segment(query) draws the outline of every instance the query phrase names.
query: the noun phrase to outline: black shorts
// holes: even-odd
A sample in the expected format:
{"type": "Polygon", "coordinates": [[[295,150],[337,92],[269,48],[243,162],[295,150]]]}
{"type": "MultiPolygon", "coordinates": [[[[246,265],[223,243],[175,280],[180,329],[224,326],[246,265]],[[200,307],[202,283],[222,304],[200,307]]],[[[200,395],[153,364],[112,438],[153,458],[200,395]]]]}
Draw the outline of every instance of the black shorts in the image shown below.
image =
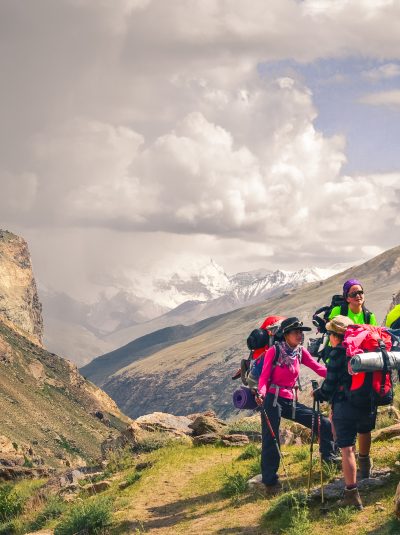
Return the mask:
{"type": "Polygon", "coordinates": [[[375,427],[377,412],[376,408],[372,410],[370,409],[364,409],[356,408],[346,400],[334,402],[333,415],[333,422],[337,438],[336,443],[339,448],[354,446],[356,441],[356,437],[359,432],[361,434],[371,432],[375,427]]]}

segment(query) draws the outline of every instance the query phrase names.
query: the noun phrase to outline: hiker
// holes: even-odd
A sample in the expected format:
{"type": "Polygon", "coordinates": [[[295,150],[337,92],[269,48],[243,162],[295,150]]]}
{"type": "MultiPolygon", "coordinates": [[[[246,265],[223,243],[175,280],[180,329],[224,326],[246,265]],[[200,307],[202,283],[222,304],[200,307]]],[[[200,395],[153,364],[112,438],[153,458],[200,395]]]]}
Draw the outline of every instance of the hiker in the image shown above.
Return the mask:
{"type": "Polygon", "coordinates": [[[329,315],[329,321],[338,315],[347,316],[356,324],[365,324],[378,325],[375,315],[368,310],[365,306],[365,297],[363,288],[360,282],[356,279],[348,279],[343,286],[343,297],[345,301],[344,305],[334,307],[329,315]]]}
{"type": "MultiPolygon", "coordinates": [[[[290,317],[282,321],[279,332],[284,339],[268,349],[265,354],[263,366],[258,385],[258,390],[260,397],[259,403],[262,403],[275,435],[279,442],[279,429],[281,417],[297,422],[311,429],[313,418],[313,412],[311,408],[297,402],[297,388],[296,383],[299,377],[300,363],[304,364],[322,377],[326,377],[326,367],[316,362],[302,344],[304,331],[311,331],[296,317],[290,317]]],[[[281,488],[277,473],[280,462],[280,451],[262,414],[262,441],[261,462],[262,480],[267,492],[274,493],[281,488]]],[[[334,462],[333,440],[330,421],[322,416],[320,426],[320,449],[323,461],[334,462]]],[[[317,420],[314,424],[317,428],[317,420]]]]}
{"type": "Polygon", "coordinates": [[[371,405],[365,408],[359,408],[352,405],[346,395],[351,383],[351,377],[348,371],[348,361],[343,343],[347,326],[355,324],[349,317],[337,314],[326,326],[330,342],[330,348],[327,366],[327,375],[321,386],[313,392],[314,399],[318,401],[329,401],[333,409],[333,422],[336,434],[336,445],[341,449],[343,474],[345,483],[344,496],[340,506],[353,506],[362,510],[362,503],[359,493],[356,480],[357,470],[355,452],[355,445],[357,433],[359,440],[359,466],[361,479],[369,478],[372,465],[370,456],[371,438],[371,432],[375,427],[377,408],[371,405]]]}

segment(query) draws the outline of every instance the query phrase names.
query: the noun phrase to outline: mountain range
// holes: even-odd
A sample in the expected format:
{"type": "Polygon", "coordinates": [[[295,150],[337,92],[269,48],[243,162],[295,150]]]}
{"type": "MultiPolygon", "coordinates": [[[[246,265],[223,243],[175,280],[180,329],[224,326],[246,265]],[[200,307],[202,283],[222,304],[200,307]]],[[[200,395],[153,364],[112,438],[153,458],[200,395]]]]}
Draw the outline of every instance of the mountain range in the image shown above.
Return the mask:
{"type": "MultiPolygon", "coordinates": [[[[95,359],[80,370],[85,376],[103,388],[117,403],[124,412],[132,417],[154,411],[160,411],[183,414],[212,408],[222,416],[232,415],[231,395],[237,385],[229,378],[239,365],[241,358],[247,357],[248,352],[245,342],[249,332],[260,325],[266,316],[274,314],[297,316],[310,325],[313,312],[319,307],[330,303],[331,296],[340,292],[344,281],[350,278],[356,278],[362,281],[366,294],[367,307],[376,314],[378,321],[383,321],[395,293],[400,290],[400,247],[396,247],[366,262],[323,280],[307,283],[300,287],[278,292],[259,303],[237,309],[188,326],[178,325],[157,331],[137,339],[116,350],[95,359]]],[[[310,377],[305,368],[303,380],[310,377]]]]}
{"type": "Polygon", "coordinates": [[[93,304],[81,302],[64,293],[51,291],[43,286],[39,286],[39,292],[42,303],[45,328],[45,345],[51,350],[74,361],[79,365],[87,364],[92,358],[110,351],[154,331],[179,324],[190,325],[204,319],[242,307],[261,302],[277,294],[299,287],[305,283],[319,281],[350,266],[337,264],[328,269],[315,268],[301,269],[293,272],[280,270],[270,271],[263,269],[227,275],[221,266],[211,260],[207,264],[191,266],[196,272],[186,268],[166,276],[153,278],[149,275],[133,280],[129,288],[100,294],[99,299],[93,304]]]}

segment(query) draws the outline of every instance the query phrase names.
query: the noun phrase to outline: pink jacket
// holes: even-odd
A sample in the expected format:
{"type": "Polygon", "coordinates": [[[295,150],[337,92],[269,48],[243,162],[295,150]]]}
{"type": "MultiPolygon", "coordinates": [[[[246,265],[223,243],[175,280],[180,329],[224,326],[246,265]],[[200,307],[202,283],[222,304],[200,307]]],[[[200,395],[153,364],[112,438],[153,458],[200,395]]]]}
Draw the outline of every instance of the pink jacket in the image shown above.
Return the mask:
{"type": "MultiPolygon", "coordinates": [[[[258,388],[259,393],[264,397],[268,391],[275,394],[275,388],[269,386],[273,384],[280,386],[279,392],[279,396],[289,399],[293,399],[293,392],[292,388],[295,386],[300,370],[300,363],[297,358],[294,363],[293,369],[287,366],[275,366],[272,370],[272,366],[275,356],[275,347],[273,346],[266,351],[262,371],[259,379],[258,388]]],[[[302,348],[302,363],[314,371],[320,376],[325,378],[327,373],[326,367],[318,363],[305,348],[302,348]]]]}

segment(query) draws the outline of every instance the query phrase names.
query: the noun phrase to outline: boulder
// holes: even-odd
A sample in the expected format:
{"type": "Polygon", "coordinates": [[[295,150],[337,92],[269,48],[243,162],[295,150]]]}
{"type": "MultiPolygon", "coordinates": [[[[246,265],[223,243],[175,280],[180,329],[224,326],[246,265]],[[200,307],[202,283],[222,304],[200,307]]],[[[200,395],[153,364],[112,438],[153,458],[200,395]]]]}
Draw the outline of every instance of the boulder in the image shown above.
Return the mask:
{"type": "Polygon", "coordinates": [[[188,426],[193,430],[193,434],[195,437],[198,436],[211,433],[221,433],[226,423],[221,420],[217,418],[201,415],[200,415],[188,426]]]}
{"type": "Polygon", "coordinates": [[[397,408],[392,405],[388,405],[390,406],[385,406],[379,407],[379,411],[378,414],[388,416],[394,420],[396,420],[400,423],[400,412],[397,408]]]}
{"type": "Polygon", "coordinates": [[[220,441],[221,439],[221,435],[216,433],[207,433],[202,435],[196,436],[193,439],[193,444],[195,445],[199,445],[214,444],[220,441]]]}
{"type": "Polygon", "coordinates": [[[243,434],[230,434],[226,435],[221,435],[220,439],[221,439],[222,444],[226,446],[241,446],[248,445],[250,441],[249,440],[248,436],[243,434]]]}
{"type": "Polygon", "coordinates": [[[112,436],[108,437],[101,445],[101,450],[102,458],[105,459],[109,454],[122,449],[128,445],[128,439],[122,435],[115,436],[117,437],[112,436]]]}
{"type": "Polygon", "coordinates": [[[395,495],[394,501],[395,503],[395,514],[398,520],[400,520],[400,483],[399,481],[395,495]]]}
{"type": "Polygon", "coordinates": [[[191,424],[191,420],[185,416],[175,416],[167,413],[155,412],[150,414],[141,416],[134,421],[138,424],[141,429],[148,431],[155,431],[168,432],[177,436],[188,435],[192,434],[189,424],[191,424]]]}
{"type": "Polygon", "coordinates": [[[122,433],[125,438],[126,436],[126,438],[130,444],[136,445],[143,437],[143,431],[141,427],[138,423],[132,421],[122,433]]]}
{"type": "MultiPolygon", "coordinates": [[[[378,487],[386,486],[391,475],[391,470],[387,468],[374,470],[374,477],[363,479],[358,482],[358,487],[361,494],[365,493],[378,487]]],[[[336,500],[341,498],[343,494],[343,489],[345,484],[343,478],[336,478],[334,481],[324,486],[324,497],[328,500],[336,500]]],[[[311,490],[310,497],[316,499],[320,499],[320,486],[311,490]]]]}
{"type": "Polygon", "coordinates": [[[94,495],[107,490],[111,487],[111,482],[107,480],[102,480],[104,481],[92,482],[94,483],[89,483],[81,487],[81,489],[85,491],[90,495],[94,495]]]}
{"type": "Polygon", "coordinates": [[[382,440],[382,441],[391,439],[392,438],[398,436],[400,436],[400,423],[398,423],[382,429],[377,430],[372,433],[372,440],[373,442],[382,440]]]}

